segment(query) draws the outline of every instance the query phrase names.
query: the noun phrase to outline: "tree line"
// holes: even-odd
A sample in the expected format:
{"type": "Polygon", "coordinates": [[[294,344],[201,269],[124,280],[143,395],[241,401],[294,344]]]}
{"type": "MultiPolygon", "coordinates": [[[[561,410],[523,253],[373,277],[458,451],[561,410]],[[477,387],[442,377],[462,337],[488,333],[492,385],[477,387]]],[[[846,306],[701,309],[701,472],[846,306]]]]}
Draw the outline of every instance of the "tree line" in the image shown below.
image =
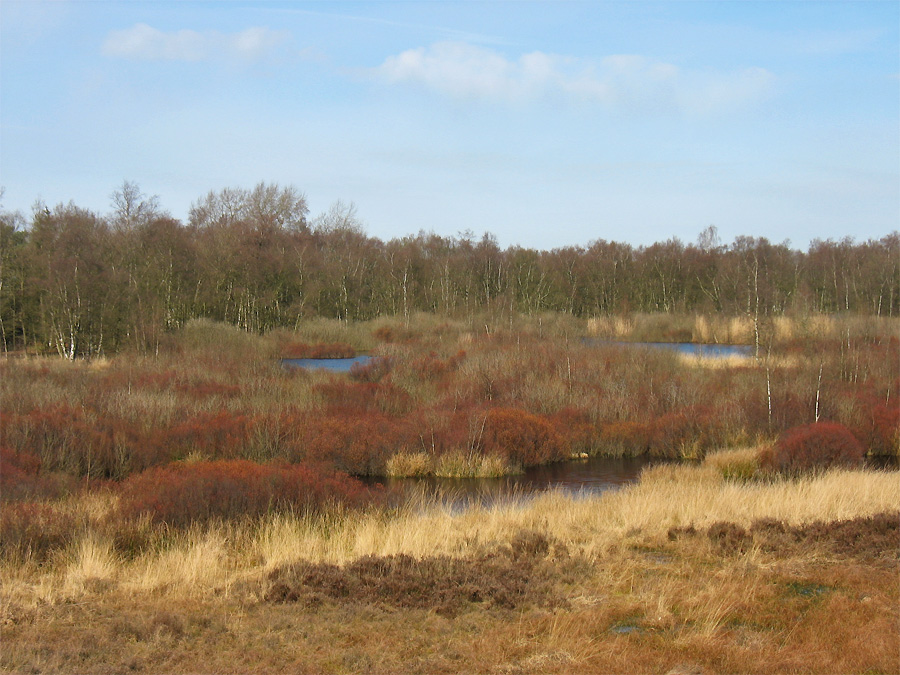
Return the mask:
{"type": "Polygon", "coordinates": [[[444,236],[426,232],[386,241],[367,236],[353,206],[338,202],[327,212],[310,219],[305,196],[294,187],[262,183],[253,188],[212,191],[192,204],[186,224],[174,218],[134,183],[126,182],[111,195],[111,212],[101,215],[70,202],[52,207],[38,201],[29,220],[19,212],[0,211],[0,338],[6,351],[25,349],[74,357],[131,348],[152,349],[169,332],[193,318],[207,317],[256,332],[293,325],[312,316],[360,321],[385,314],[407,317],[418,311],[449,317],[502,316],[520,313],[560,312],[583,317],[642,312],[727,314],[760,317],[799,312],[843,312],[888,316],[900,315],[900,234],[895,231],[878,240],[815,240],[805,252],[760,238],[742,236],[725,245],[710,226],[691,244],[674,238],[645,247],[598,239],[586,245],[542,251],[515,246],[502,249],[491,234],[444,236]]]}

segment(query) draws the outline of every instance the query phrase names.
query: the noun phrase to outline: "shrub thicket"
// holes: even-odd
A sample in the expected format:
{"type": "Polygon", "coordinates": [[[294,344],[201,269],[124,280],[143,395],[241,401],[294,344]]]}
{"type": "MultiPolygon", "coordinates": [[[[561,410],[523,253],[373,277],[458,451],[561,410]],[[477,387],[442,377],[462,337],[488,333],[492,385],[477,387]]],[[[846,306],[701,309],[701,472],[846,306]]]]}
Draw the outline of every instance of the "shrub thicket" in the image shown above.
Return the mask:
{"type": "Polygon", "coordinates": [[[489,410],[485,425],[483,441],[483,448],[486,454],[505,457],[514,465],[525,466],[536,465],[563,459],[565,455],[563,444],[553,424],[543,416],[535,415],[519,409],[498,409],[489,410]]]}
{"type": "Polygon", "coordinates": [[[137,518],[145,514],[154,522],[179,527],[212,520],[256,516],[276,510],[318,511],[333,505],[357,507],[368,503],[376,495],[360,482],[343,473],[318,469],[305,465],[290,465],[282,463],[259,464],[243,460],[185,463],[174,463],[131,476],[121,483],[121,515],[127,518],[137,518]]]}
{"type": "Polygon", "coordinates": [[[776,469],[783,472],[792,473],[835,466],[859,466],[865,457],[865,449],[845,426],[832,422],[819,422],[814,424],[795,427],[788,430],[779,438],[774,447],[772,457],[776,469]]]}

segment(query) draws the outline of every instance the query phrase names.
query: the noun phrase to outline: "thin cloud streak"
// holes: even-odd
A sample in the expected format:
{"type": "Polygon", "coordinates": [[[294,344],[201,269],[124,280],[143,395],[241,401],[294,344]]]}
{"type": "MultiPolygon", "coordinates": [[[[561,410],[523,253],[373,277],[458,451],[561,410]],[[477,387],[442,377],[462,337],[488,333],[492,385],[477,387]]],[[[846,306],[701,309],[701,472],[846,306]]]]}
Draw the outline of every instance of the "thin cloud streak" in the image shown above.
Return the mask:
{"type": "Polygon", "coordinates": [[[437,25],[432,25],[399,21],[372,16],[318,11],[314,10],[276,7],[265,10],[282,14],[305,15],[361,23],[367,23],[375,25],[387,26],[421,32],[438,33],[459,41],[483,44],[506,45],[510,44],[507,39],[492,35],[469,31],[464,31],[437,25]]]}
{"type": "Polygon", "coordinates": [[[610,55],[598,61],[537,51],[525,54],[513,61],[496,51],[464,42],[447,41],[404,51],[388,58],[371,73],[378,79],[389,84],[418,86],[452,98],[514,103],[545,98],[561,98],[577,102],[592,102],[611,109],[641,112],[673,110],[686,114],[707,115],[742,107],[763,100],[772,92],[776,77],[765,68],[753,67],[726,73],[716,72],[703,73],[684,70],[675,65],[638,55],[610,55]]]}
{"type": "Polygon", "coordinates": [[[105,56],[133,60],[202,62],[223,59],[236,59],[248,61],[258,61],[268,56],[285,42],[290,35],[285,31],[276,31],[263,27],[251,27],[239,32],[230,34],[213,31],[200,32],[186,29],[173,32],[164,32],[143,23],[139,23],[129,28],[110,32],[102,45],[102,52],[105,56]]]}

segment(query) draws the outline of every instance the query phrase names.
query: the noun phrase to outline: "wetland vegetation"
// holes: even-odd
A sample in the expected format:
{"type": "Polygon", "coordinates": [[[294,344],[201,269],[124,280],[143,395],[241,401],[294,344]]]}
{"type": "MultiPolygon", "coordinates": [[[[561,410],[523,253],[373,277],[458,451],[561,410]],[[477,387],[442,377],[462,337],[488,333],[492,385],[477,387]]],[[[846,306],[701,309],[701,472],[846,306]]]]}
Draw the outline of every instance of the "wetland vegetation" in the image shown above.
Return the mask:
{"type": "Polygon", "coordinates": [[[897,673],[899,474],[887,468],[900,456],[900,240],[816,242],[807,253],[745,237],[723,246],[709,230],[695,246],[673,241],[640,249],[608,242],[549,252],[499,249],[491,238],[417,236],[385,243],[366,237],[346,212],[307,221],[302,195],[262,184],[253,191],[212,193],[197,203],[186,226],[141,201],[103,217],[72,205],[37,209],[28,228],[19,214],[2,214],[0,233],[0,625],[0,667],[11,672],[448,672],[897,673]],[[587,458],[659,460],[626,485],[601,493],[538,492],[526,500],[475,500],[462,508],[437,487],[441,478],[497,478],[587,458]],[[283,367],[284,359],[352,358],[368,356],[344,373],[283,367]],[[733,344],[745,348],[729,355],[630,346],[642,342],[733,344]],[[395,489],[392,479],[423,479],[421,490],[395,489]]]}
{"type": "MultiPolygon", "coordinates": [[[[497,326],[425,316],[348,323],[321,319],[259,337],[220,323],[195,320],[170,335],[163,350],[72,361],[51,357],[12,357],[2,361],[2,666],[10,671],[375,672],[782,672],[802,667],[812,672],[895,672],[900,501],[896,472],[864,468],[863,455],[897,456],[897,325],[888,319],[811,317],[803,324],[783,318],[766,359],[691,357],[667,350],[629,350],[572,339],[580,334],[607,336],[626,323],[547,315],[497,326]],[[517,503],[501,500],[451,508],[439,493],[400,494],[380,484],[387,476],[500,475],[582,454],[692,459],[645,468],[637,482],[608,493],[576,496],[554,490],[517,503]],[[279,359],[317,344],[345,344],[374,357],[350,373],[282,369],[279,359]]],[[[631,326],[660,318],[631,316],[631,326]]]]}

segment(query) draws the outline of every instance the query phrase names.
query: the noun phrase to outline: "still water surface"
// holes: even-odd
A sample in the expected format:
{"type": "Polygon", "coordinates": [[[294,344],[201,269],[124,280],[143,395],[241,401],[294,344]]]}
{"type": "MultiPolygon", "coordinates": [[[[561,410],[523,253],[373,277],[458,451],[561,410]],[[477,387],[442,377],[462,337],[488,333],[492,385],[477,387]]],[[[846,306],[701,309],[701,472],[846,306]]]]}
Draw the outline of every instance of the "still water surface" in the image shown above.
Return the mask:
{"type": "MultiPolygon", "coordinates": [[[[701,356],[709,358],[726,358],[732,356],[750,356],[752,352],[752,347],[748,345],[735,345],[692,343],[640,342],[629,342],[611,341],[592,338],[584,338],[584,343],[588,345],[603,346],[630,347],[673,350],[683,354],[701,356]]],[[[368,355],[361,355],[351,358],[286,358],[281,360],[282,366],[290,368],[301,368],[309,370],[320,369],[341,373],[348,373],[354,364],[366,364],[372,357],[368,355]]]]}
{"type": "Polygon", "coordinates": [[[334,372],[344,373],[348,373],[354,365],[367,363],[372,357],[368,355],[359,355],[359,356],[347,358],[287,358],[281,359],[282,367],[295,368],[299,368],[310,370],[322,369],[334,372]]]}
{"type": "Polygon", "coordinates": [[[568,461],[530,468],[523,474],[498,478],[389,478],[367,479],[370,484],[379,483],[401,494],[425,493],[432,496],[451,508],[464,507],[478,504],[486,506],[497,503],[524,500],[549,490],[559,490],[575,495],[595,495],[611,490],[615,490],[638,480],[642,469],[661,460],[644,458],[598,458],[568,461]]]}
{"type": "Polygon", "coordinates": [[[725,358],[733,356],[751,356],[754,348],[750,345],[698,343],[650,342],[635,342],[613,341],[596,338],[585,338],[584,343],[589,345],[600,346],[631,347],[672,350],[682,354],[712,358],[725,358]]]}

